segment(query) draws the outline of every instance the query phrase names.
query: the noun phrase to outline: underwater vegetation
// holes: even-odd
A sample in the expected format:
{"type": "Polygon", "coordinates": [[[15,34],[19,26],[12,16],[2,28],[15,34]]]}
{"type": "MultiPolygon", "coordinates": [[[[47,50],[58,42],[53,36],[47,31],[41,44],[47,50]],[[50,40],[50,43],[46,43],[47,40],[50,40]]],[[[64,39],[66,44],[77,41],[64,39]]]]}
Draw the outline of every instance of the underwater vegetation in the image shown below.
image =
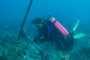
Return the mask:
{"type": "Polygon", "coordinates": [[[40,60],[40,54],[39,56],[38,51],[35,47],[35,46],[32,45],[34,44],[28,44],[22,41],[23,40],[17,41],[17,36],[14,36],[17,34],[12,34],[11,36],[11,33],[7,31],[3,31],[5,32],[1,32],[0,37],[1,38],[0,41],[2,41],[2,43],[0,45],[0,60],[32,60],[39,59],[40,60]]]}
{"type": "Polygon", "coordinates": [[[85,48],[83,49],[73,53],[71,56],[71,60],[90,60],[90,48],[85,48]],[[73,59],[74,58],[76,59],[73,59]]]}
{"type": "MultiPolygon", "coordinates": [[[[25,41],[29,39],[26,39],[22,38],[21,40],[17,40],[17,36],[18,32],[17,33],[15,32],[11,32],[6,30],[2,30],[1,32],[0,30],[0,60],[89,60],[90,58],[90,44],[89,42],[86,46],[88,45],[88,47],[84,47],[80,49],[78,49],[78,50],[73,52],[69,51],[61,51],[57,49],[54,45],[51,44],[53,43],[45,43],[38,45],[43,49],[42,53],[32,42],[29,41],[28,43],[25,41]]],[[[90,39],[87,40],[90,41],[90,39]]],[[[29,32],[28,30],[27,32],[29,32]]]]}

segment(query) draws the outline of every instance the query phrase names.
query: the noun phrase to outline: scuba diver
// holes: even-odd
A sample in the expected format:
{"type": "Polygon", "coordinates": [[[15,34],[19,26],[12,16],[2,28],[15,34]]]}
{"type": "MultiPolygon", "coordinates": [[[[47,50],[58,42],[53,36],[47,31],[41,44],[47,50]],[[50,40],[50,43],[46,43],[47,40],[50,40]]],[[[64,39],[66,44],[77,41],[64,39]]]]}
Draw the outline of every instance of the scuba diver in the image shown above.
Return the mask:
{"type": "Polygon", "coordinates": [[[74,36],[73,38],[74,34],[74,30],[70,33],[62,26],[60,22],[59,22],[54,18],[49,18],[45,19],[39,18],[37,18],[33,20],[32,19],[31,24],[34,24],[38,29],[39,34],[35,37],[33,41],[36,43],[39,43],[47,41],[47,42],[51,42],[54,43],[52,42],[56,43],[57,47],[62,50],[68,50],[68,51],[72,50],[73,46],[74,36]]]}

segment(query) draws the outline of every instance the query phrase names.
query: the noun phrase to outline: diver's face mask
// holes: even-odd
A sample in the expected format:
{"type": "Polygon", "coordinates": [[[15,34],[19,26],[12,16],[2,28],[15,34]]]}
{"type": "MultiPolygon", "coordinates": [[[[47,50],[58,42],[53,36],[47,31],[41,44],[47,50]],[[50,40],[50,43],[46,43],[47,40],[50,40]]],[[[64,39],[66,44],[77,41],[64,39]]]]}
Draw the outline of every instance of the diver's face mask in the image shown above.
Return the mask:
{"type": "Polygon", "coordinates": [[[34,25],[37,27],[42,27],[44,25],[41,23],[37,24],[34,25]]]}

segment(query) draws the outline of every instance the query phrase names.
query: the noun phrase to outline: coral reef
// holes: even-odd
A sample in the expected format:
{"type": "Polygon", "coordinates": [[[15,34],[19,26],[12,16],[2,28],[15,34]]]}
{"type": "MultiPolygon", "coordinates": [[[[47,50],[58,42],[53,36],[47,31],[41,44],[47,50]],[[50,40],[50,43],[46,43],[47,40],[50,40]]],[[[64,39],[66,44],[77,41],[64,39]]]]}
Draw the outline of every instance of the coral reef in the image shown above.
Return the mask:
{"type": "Polygon", "coordinates": [[[89,60],[90,58],[90,48],[84,48],[80,50],[79,50],[76,52],[72,53],[70,59],[73,60],[89,60]]]}
{"type": "MultiPolygon", "coordinates": [[[[87,46],[80,49],[78,49],[78,50],[73,52],[69,51],[63,51],[63,52],[57,49],[57,48],[54,44],[47,42],[49,43],[44,42],[44,43],[37,45],[39,46],[44,50],[40,51],[32,42],[29,41],[28,43],[28,39],[26,39],[17,40],[17,33],[13,33],[3,30],[5,31],[0,31],[0,60],[89,60],[90,58],[90,43],[89,42],[85,45],[87,46]],[[27,40],[27,42],[25,41],[27,40]]],[[[90,41],[90,39],[87,40],[90,41]]]]}

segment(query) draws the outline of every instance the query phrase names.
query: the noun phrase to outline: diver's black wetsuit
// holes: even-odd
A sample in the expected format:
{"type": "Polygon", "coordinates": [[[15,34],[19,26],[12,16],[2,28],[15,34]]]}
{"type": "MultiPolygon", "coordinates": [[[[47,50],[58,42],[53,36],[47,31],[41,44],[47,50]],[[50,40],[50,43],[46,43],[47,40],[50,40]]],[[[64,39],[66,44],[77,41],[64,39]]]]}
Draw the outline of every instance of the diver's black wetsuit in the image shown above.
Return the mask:
{"type": "Polygon", "coordinates": [[[38,35],[34,40],[34,41],[36,44],[39,40],[40,43],[45,41],[56,42],[57,46],[61,49],[63,50],[63,49],[67,50],[71,50],[73,46],[73,42],[74,38],[73,40],[73,35],[69,35],[69,38],[67,35],[67,38],[64,37],[54,25],[53,23],[48,20],[46,20],[44,24],[43,22],[43,25],[40,29],[40,33],[38,35]],[[49,41],[48,38],[48,29],[47,24],[51,27],[50,36],[49,37],[49,41]],[[44,38],[42,39],[39,38],[42,36],[44,36],[44,38]],[[46,23],[46,24],[45,25],[45,23],[46,23]]]}

